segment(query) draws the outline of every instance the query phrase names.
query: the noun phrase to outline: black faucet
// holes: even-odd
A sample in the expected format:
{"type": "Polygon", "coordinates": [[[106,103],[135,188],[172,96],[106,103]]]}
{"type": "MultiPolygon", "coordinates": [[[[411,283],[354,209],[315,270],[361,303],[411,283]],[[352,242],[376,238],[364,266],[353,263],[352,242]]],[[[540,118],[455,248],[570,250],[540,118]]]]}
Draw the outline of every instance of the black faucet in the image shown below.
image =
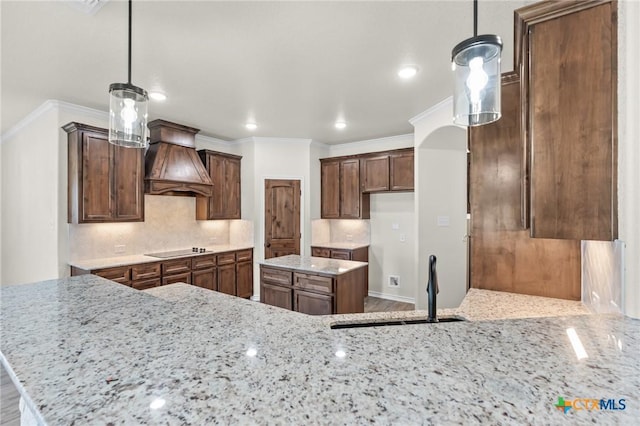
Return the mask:
{"type": "Polygon", "coordinates": [[[427,322],[438,322],[436,315],[437,305],[436,300],[436,296],[439,291],[437,275],[436,268],[436,256],[432,254],[429,258],[429,272],[427,288],[428,300],[428,315],[427,322]]]}

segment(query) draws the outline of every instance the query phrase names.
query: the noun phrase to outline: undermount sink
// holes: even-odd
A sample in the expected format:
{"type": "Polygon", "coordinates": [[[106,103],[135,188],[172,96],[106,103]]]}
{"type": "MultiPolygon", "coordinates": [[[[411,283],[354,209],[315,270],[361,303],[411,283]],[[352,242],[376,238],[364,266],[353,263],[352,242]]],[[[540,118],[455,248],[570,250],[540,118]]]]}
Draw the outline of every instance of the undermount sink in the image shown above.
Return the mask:
{"type": "Polygon", "coordinates": [[[453,322],[459,322],[466,321],[466,319],[459,317],[445,317],[437,319],[437,322],[432,322],[426,319],[410,319],[400,320],[396,319],[390,320],[384,320],[368,322],[348,323],[334,324],[329,327],[332,329],[358,328],[371,327],[392,326],[418,324],[433,324],[453,322]]]}

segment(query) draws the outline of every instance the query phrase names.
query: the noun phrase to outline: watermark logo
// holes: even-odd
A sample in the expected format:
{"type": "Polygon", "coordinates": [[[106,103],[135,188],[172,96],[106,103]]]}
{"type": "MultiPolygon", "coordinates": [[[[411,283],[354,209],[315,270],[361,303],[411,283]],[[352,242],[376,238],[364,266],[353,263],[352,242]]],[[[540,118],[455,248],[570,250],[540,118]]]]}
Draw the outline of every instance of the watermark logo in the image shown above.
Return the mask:
{"type": "Polygon", "coordinates": [[[560,395],[557,401],[554,405],[557,409],[563,411],[565,414],[572,409],[576,411],[583,411],[581,410],[592,411],[604,410],[613,411],[621,411],[626,409],[626,399],[609,399],[603,398],[599,399],[589,398],[576,398],[572,400],[566,399],[560,395]]]}

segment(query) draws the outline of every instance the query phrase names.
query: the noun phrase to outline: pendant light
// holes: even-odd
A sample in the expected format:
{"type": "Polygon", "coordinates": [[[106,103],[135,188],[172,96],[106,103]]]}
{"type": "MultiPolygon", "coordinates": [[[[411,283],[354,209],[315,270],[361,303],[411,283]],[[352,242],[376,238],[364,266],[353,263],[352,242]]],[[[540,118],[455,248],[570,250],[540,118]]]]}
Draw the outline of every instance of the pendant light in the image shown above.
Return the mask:
{"type": "Polygon", "coordinates": [[[502,41],[498,35],[477,35],[477,0],[474,0],[474,36],[459,43],[452,49],[452,68],[454,72],[455,85],[454,90],[454,123],[463,126],[476,126],[491,123],[501,118],[501,82],[500,59],[502,48],[502,41]]]}
{"type": "Polygon", "coordinates": [[[132,0],[129,0],[128,43],[128,83],[114,83],[109,86],[110,100],[109,123],[109,142],[115,145],[132,148],[144,148],[148,146],[147,135],[148,95],[146,90],[131,84],[131,57],[132,11],[132,0]]]}

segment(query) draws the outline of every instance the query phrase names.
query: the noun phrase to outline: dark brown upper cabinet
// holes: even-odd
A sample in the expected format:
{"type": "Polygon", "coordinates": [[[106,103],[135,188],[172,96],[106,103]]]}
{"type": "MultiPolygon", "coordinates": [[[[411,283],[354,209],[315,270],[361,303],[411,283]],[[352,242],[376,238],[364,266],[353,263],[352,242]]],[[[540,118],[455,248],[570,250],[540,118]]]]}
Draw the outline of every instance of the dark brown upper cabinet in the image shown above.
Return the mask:
{"type": "Polygon", "coordinates": [[[524,210],[525,188],[523,184],[525,177],[525,155],[521,129],[521,112],[520,79],[516,73],[502,75],[502,118],[492,123],[481,126],[469,127],[470,166],[469,171],[469,194],[472,231],[513,231],[526,229],[527,223],[524,210]]]}
{"type": "Polygon", "coordinates": [[[210,197],[196,197],[196,220],[224,219],[241,219],[241,156],[207,150],[201,150],[197,152],[205,167],[213,183],[213,195],[210,197]]]}
{"type": "Polygon", "coordinates": [[[530,224],[532,237],[587,240],[612,240],[617,238],[617,70],[617,9],[615,1],[584,1],[580,2],[541,2],[516,11],[516,60],[520,60],[524,106],[523,111],[524,134],[529,154],[530,182],[530,224]]]}
{"type": "Polygon", "coordinates": [[[360,189],[360,160],[357,158],[348,158],[344,159],[321,159],[321,218],[334,218],[369,219],[369,198],[368,194],[363,194],[360,189]]]}
{"type": "Polygon", "coordinates": [[[414,191],[414,152],[413,148],[409,148],[387,152],[381,152],[363,155],[361,158],[361,184],[363,192],[409,191],[414,191]]]}
{"type": "Polygon", "coordinates": [[[144,150],[116,146],[108,143],[108,130],[79,123],[72,122],[62,127],[68,133],[68,223],[132,222],[144,220],[144,150]]]}

